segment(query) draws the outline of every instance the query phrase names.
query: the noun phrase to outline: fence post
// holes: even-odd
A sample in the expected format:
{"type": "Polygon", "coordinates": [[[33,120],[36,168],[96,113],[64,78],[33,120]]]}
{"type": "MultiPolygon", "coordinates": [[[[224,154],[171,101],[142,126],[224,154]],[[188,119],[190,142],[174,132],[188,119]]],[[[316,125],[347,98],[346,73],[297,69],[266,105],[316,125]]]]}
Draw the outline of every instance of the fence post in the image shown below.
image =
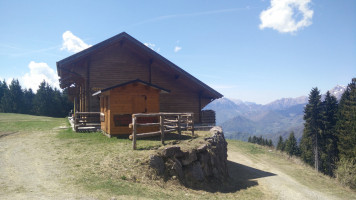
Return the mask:
{"type": "Polygon", "coordinates": [[[178,128],[178,134],[181,135],[181,115],[178,115],[178,120],[177,124],[178,128]]]}
{"type": "Polygon", "coordinates": [[[77,112],[74,116],[74,128],[75,132],[78,132],[78,120],[79,122],[78,118],[78,114],[77,112]]]}
{"type": "Polygon", "coordinates": [[[136,122],[136,118],[133,114],[132,116],[132,120],[133,130],[132,134],[133,146],[133,150],[136,150],[136,126],[137,128],[136,122]]]}
{"type": "Polygon", "coordinates": [[[192,124],[192,136],[194,136],[194,115],[192,112],[191,116],[192,124]]]}
{"type": "Polygon", "coordinates": [[[164,133],[165,135],[164,130],[165,130],[164,127],[164,115],[160,115],[160,125],[161,139],[162,144],[164,145],[164,133]]]}

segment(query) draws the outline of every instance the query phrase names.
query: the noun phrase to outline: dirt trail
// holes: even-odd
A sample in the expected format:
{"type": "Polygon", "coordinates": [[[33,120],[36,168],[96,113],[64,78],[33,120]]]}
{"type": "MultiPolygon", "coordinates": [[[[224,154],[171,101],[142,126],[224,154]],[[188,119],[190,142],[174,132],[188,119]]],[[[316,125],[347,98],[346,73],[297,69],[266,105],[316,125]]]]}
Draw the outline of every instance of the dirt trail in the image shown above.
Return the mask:
{"type": "MultiPolygon", "coordinates": [[[[54,137],[58,130],[41,132],[29,132],[23,133],[19,132],[13,133],[1,133],[0,142],[0,199],[96,199],[75,186],[73,182],[74,177],[65,173],[65,164],[62,158],[60,149],[65,147],[54,137]]],[[[245,154],[233,148],[229,148],[228,153],[228,157],[231,167],[236,170],[229,173],[241,178],[237,182],[244,186],[239,189],[244,189],[248,187],[258,187],[264,194],[266,199],[335,199],[338,198],[314,190],[300,183],[292,177],[270,163],[266,160],[245,154]]]]}
{"type": "MultiPolygon", "coordinates": [[[[17,133],[15,134],[6,134],[6,136],[0,138],[0,199],[82,199],[82,194],[78,194],[78,190],[76,190],[70,186],[65,185],[65,180],[69,180],[70,178],[64,171],[58,158],[58,152],[55,147],[54,137],[50,137],[50,135],[56,134],[57,131],[17,133]]],[[[91,199],[86,197],[83,199],[91,199]]]]}
{"type": "Polygon", "coordinates": [[[258,182],[259,187],[261,187],[264,191],[264,193],[270,194],[273,199],[286,199],[290,200],[311,199],[321,199],[325,200],[332,199],[338,199],[325,194],[318,191],[315,191],[300,183],[293,178],[279,170],[274,167],[269,163],[261,159],[256,160],[249,157],[240,152],[229,149],[228,154],[228,160],[247,166],[245,174],[250,172],[255,174],[260,170],[261,176],[252,180],[258,182]],[[265,175],[267,173],[270,175],[265,175]]]}

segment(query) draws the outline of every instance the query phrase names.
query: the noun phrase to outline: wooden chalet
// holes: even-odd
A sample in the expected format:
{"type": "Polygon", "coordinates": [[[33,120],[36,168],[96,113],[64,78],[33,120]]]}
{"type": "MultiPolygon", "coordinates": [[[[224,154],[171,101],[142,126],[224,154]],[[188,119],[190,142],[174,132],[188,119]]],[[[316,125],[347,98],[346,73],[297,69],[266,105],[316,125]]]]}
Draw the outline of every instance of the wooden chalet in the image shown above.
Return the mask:
{"type": "Polygon", "coordinates": [[[130,114],[137,112],[189,112],[194,113],[194,122],[198,124],[201,120],[201,109],[215,99],[222,98],[221,94],[188,73],[126,33],[123,32],[115,36],[82,51],[57,62],[57,71],[60,78],[60,87],[68,89],[69,98],[74,102],[75,111],[84,112],[99,112],[101,107],[103,113],[113,105],[118,105],[117,110],[111,108],[110,115],[115,119],[115,115],[130,114]],[[140,95],[147,98],[147,107],[131,107],[135,104],[140,105],[140,95]],[[130,105],[129,101],[137,102],[130,105]],[[99,91],[98,95],[92,95],[99,91]],[[97,96],[102,96],[101,100],[97,96]],[[150,105],[151,100],[154,104],[150,105]],[[126,101],[121,103],[118,101],[126,101]]]}

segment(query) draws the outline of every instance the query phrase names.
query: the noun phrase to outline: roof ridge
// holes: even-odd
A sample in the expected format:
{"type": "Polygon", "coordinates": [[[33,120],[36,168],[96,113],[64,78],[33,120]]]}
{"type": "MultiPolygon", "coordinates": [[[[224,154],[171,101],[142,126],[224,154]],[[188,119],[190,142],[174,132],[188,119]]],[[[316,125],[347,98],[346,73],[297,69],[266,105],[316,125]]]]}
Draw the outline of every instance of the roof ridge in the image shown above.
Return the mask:
{"type": "Polygon", "coordinates": [[[68,57],[57,62],[57,69],[59,72],[58,67],[59,69],[61,65],[64,65],[69,62],[86,56],[86,55],[91,53],[98,49],[106,46],[111,44],[111,43],[122,39],[125,38],[132,42],[140,47],[149,54],[156,57],[164,63],[166,64],[174,70],[184,75],[188,78],[190,79],[197,84],[206,89],[213,94],[218,98],[221,98],[223,95],[218,92],[207,85],[175,64],[166,58],[150,48],[145,45],[141,42],[125,32],[122,32],[112,37],[94,45],[82,51],[72,55],[68,57]]]}

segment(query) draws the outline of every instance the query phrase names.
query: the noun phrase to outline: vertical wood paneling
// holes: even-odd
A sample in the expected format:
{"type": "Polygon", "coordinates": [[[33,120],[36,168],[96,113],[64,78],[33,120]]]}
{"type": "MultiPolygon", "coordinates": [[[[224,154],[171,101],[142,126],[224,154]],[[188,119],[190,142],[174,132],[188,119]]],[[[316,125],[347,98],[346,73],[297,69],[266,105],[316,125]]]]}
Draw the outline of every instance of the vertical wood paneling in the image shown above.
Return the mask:
{"type": "MultiPolygon", "coordinates": [[[[199,122],[200,110],[210,102],[210,98],[204,95],[204,89],[182,74],[173,70],[160,60],[156,60],[136,48],[125,42],[122,46],[118,43],[99,51],[82,60],[75,63],[74,70],[88,81],[88,87],[81,87],[80,104],[81,109],[88,107],[89,111],[96,112],[100,110],[100,105],[98,97],[92,97],[92,94],[98,90],[107,88],[119,84],[133,80],[138,79],[154,84],[171,91],[169,94],[160,94],[159,97],[158,111],[165,112],[194,112],[194,122],[199,122]],[[199,91],[203,91],[200,102],[199,99],[199,91]],[[84,98],[86,95],[87,99],[84,98]]],[[[124,99],[127,97],[113,95],[109,99],[114,102],[118,99],[129,102],[133,99],[124,99]]],[[[114,103],[112,108],[127,112],[133,109],[122,105],[115,108],[114,103]]],[[[156,108],[151,110],[158,110],[156,108]]],[[[109,124],[113,123],[111,120],[109,124]]]]}

